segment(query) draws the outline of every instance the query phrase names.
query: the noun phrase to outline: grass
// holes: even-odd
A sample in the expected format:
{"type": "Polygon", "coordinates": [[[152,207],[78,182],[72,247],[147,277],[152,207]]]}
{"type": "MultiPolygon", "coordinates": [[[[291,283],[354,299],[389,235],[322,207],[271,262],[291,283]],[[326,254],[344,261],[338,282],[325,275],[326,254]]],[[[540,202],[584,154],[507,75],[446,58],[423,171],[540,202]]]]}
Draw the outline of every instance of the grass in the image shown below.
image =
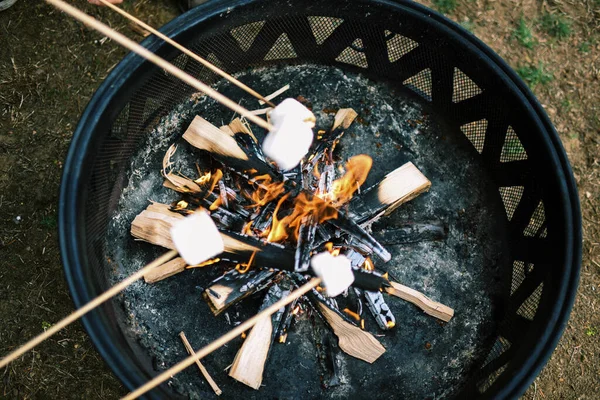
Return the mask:
{"type": "Polygon", "coordinates": [[[586,335],[589,336],[594,336],[598,334],[598,329],[595,327],[588,327],[586,330],[586,335]]]}
{"type": "Polygon", "coordinates": [[[516,71],[527,83],[531,88],[535,88],[539,84],[544,85],[552,81],[554,77],[551,73],[546,71],[544,64],[540,62],[538,66],[530,65],[520,66],[516,71]]]}
{"type": "Polygon", "coordinates": [[[537,42],[533,36],[531,29],[527,24],[524,18],[522,16],[519,21],[517,26],[513,32],[513,36],[519,44],[528,49],[533,49],[537,42]]]}
{"type": "Polygon", "coordinates": [[[590,52],[592,48],[592,44],[588,41],[585,41],[581,43],[578,48],[579,52],[586,54],[590,52]]]}
{"type": "Polygon", "coordinates": [[[433,0],[433,3],[439,12],[446,14],[453,12],[457,7],[458,3],[457,4],[457,0],[433,0]]]}
{"type": "Polygon", "coordinates": [[[549,13],[545,12],[541,17],[540,22],[541,29],[549,35],[558,39],[564,39],[570,36],[572,32],[571,26],[571,22],[562,15],[549,13]]]}

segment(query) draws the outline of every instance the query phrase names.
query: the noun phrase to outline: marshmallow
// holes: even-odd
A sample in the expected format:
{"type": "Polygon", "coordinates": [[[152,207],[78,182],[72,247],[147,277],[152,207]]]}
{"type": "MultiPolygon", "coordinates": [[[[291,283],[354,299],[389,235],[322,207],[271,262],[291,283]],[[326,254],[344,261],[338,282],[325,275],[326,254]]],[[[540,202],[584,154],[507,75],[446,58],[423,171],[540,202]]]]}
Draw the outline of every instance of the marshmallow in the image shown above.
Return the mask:
{"type": "Polygon", "coordinates": [[[321,278],[325,288],[327,296],[334,297],[345,291],[354,281],[354,275],[351,266],[351,262],[346,256],[342,255],[334,256],[328,252],[323,252],[312,257],[311,264],[313,270],[317,276],[321,278]]]}
{"type": "Polygon", "coordinates": [[[299,102],[291,98],[283,101],[270,113],[270,121],[273,126],[273,128],[266,137],[262,147],[264,154],[276,162],[279,167],[283,170],[288,170],[296,167],[308,151],[313,140],[313,134],[312,129],[315,125],[315,118],[312,112],[299,102]]]}
{"type": "Polygon", "coordinates": [[[186,263],[190,265],[194,265],[199,264],[216,256],[224,251],[224,244],[221,235],[211,217],[204,211],[200,211],[175,222],[171,229],[171,238],[177,250],[186,263]]]}

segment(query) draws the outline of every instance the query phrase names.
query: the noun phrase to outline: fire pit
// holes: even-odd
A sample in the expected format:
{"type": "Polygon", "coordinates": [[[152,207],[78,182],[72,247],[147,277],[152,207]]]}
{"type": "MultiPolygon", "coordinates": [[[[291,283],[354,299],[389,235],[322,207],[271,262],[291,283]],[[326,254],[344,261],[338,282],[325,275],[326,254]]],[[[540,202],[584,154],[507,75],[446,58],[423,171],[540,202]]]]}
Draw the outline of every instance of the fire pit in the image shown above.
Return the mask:
{"type": "MultiPolygon", "coordinates": [[[[371,235],[391,253],[392,261],[382,265],[394,279],[456,309],[456,317],[444,324],[399,299],[385,298],[397,325],[391,330],[366,317],[368,327],[387,351],[371,365],[339,352],[337,341],[324,325],[299,309],[282,342],[272,344],[259,392],[228,378],[226,372],[243,342],[240,338],[202,361],[228,397],[391,397],[419,398],[517,396],[526,388],[550,355],[566,321],[576,287],[580,253],[579,209],[571,172],[555,132],[530,92],[490,50],[449,21],[415,4],[378,1],[320,2],[293,0],[283,5],[273,1],[231,2],[212,1],[166,26],[163,31],[264,94],[290,83],[286,96],[310,101],[318,127],[331,127],[336,110],[353,107],[359,116],[340,141],[336,150],[341,161],[361,153],[370,155],[374,163],[363,188],[374,186],[395,169],[411,161],[432,183],[431,190],[374,223],[371,235]]],[[[186,177],[212,167],[210,158],[179,139],[197,114],[219,126],[231,122],[232,113],[134,56],[127,56],[99,90],[82,118],[67,159],[61,197],[61,242],[67,276],[76,304],[82,304],[111,284],[155,258],[162,250],[149,244],[134,241],[129,234],[133,220],[152,200],[167,204],[181,197],[163,185],[161,170],[165,153],[174,142],[180,145],[169,161],[186,177]]],[[[258,311],[266,292],[250,296],[215,316],[203,299],[213,280],[224,273],[223,266],[188,270],[154,284],[138,283],[83,321],[106,361],[131,390],[187,354],[177,334],[184,330],[194,348],[200,347],[258,311]]],[[[193,61],[157,41],[148,40],[146,46],[250,109],[259,107],[258,103],[193,61]]],[[[213,395],[210,387],[192,368],[149,395],[159,398],[178,394],[204,398],[213,395]]],[[[362,208],[347,211],[356,222],[368,217],[362,208]]]]}

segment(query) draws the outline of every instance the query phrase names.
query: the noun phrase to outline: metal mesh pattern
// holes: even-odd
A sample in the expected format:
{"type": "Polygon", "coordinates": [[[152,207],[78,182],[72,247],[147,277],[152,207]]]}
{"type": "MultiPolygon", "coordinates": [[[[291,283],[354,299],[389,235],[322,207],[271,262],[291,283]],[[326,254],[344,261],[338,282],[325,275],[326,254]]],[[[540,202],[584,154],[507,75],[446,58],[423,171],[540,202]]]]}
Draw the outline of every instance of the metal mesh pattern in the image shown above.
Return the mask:
{"type": "MultiPolygon", "coordinates": [[[[505,206],[511,241],[515,244],[511,263],[506,268],[507,290],[503,299],[504,311],[497,316],[500,327],[496,341],[480,368],[475,371],[459,397],[484,394],[491,396],[510,374],[505,373],[519,368],[524,349],[533,342],[544,326],[533,323],[545,317],[544,299],[553,294],[553,263],[560,262],[562,252],[559,204],[552,197],[554,181],[546,178],[550,172],[543,166],[545,150],[535,144],[545,133],[532,120],[522,102],[504,88],[505,83],[492,70],[480,65],[479,58],[460,46],[459,42],[432,28],[424,35],[423,22],[414,16],[367,1],[351,4],[347,2],[312,2],[293,0],[284,5],[273,1],[260,1],[242,12],[223,13],[220,18],[197,26],[180,38],[183,44],[231,73],[255,66],[279,62],[316,63],[336,66],[409,88],[429,102],[434,110],[446,119],[450,128],[463,133],[465,139],[481,157],[498,188],[499,197],[505,206]]],[[[179,102],[191,94],[192,90],[161,70],[146,68],[146,72],[131,79],[137,81],[115,101],[104,125],[97,128],[102,139],[95,150],[85,189],[82,226],[77,228],[84,230],[87,273],[95,280],[93,292],[106,285],[105,269],[112,267],[103,255],[102,240],[109,217],[125,184],[125,173],[129,160],[143,134],[179,102]]],[[[216,75],[186,56],[163,47],[159,50],[183,70],[208,83],[215,82],[216,75]]]]}

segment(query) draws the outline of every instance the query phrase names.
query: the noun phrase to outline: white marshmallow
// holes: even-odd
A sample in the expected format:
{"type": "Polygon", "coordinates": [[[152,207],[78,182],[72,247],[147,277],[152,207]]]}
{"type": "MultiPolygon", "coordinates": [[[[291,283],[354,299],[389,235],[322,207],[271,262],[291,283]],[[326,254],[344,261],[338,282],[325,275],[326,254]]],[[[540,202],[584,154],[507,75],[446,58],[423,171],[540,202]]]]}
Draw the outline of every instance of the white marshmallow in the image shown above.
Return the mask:
{"type": "Polygon", "coordinates": [[[305,106],[293,98],[288,98],[284,100],[273,109],[269,115],[270,119],[270,123],[274,126],[277,126],[289,118],[291,118],[297,122],[302,122],[306,124],[312,129],[315,125],[316,120],[313,113],[305,106]]]}
{"type": "Polygon", "coordinates": [[[221,236],[214,222],[206,211],[200,211],[177,221],[171,228],[171,238],[177,250],[186,263],[190,265],[194,265],[199,264],[212,258],[224,251],[224,244],[221,236]]]}
{"type": "Polygon", "coordinates": [[[334,297],[345,291],[354,281],[354,275],[351,266],[351,262],[346,256],[342,255],[334,256],[328,252],[322,252],[312,257],[311,264],[313,270],[317,276],[321,278],[326,290],[327,296],[334,297]]]}
{"type": "Polygon", "coordinates": [[[315,118],[311,111],[294,99],[286,99],[273,110],[270,115],[270,121],[273,126],[273,128],[266,137],[262,147],[264,154],[276,162],[279,167],[283,170],[288,170],[296,167],[308,151],[313,140],[313,135],[312,128],[315,124],[315,118]]]}

